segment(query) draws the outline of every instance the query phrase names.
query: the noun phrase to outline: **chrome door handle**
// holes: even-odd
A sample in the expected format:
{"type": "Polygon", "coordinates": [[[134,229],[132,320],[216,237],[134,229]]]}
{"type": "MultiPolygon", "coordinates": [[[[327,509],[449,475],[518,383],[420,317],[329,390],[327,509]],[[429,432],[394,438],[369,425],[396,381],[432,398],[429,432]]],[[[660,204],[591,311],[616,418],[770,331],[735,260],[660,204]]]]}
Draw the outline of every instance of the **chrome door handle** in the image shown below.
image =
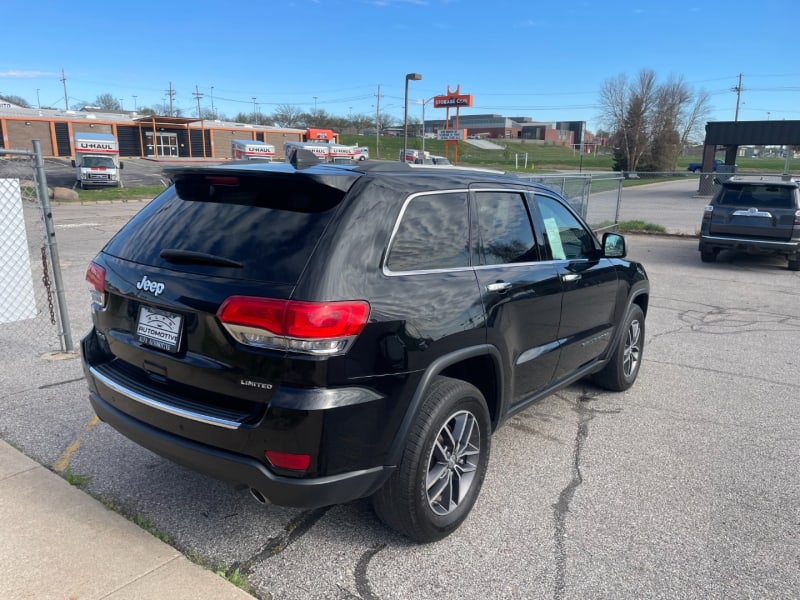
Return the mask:
{"type": "Polygon", "coordinates": [[[570,273],[562,275],[562,280],[566,282],[572,282],[581,279],[581,275],[579,274],[573,273],[570,273]]]}
{"type": "Polygon", "coordinates": [[[495,283],[491,283],[486,286],[487,291],[492,292],[504,292],[511,288],[512,284],[508,282],[497,282],[495,283]]]}

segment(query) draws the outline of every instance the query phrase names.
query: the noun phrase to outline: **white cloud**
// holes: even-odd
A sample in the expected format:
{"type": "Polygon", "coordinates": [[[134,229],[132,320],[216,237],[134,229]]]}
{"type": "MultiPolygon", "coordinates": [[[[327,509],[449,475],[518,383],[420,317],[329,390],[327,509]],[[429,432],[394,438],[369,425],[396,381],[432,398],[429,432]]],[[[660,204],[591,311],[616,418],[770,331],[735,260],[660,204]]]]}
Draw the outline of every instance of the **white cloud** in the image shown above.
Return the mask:
{"type": "Polygon", "coordinates": [[[43,77],[53,77],[57,75],[56,73],[39,71],[8,70],[10,71],[0,71],[0,78],[15,79],[31,79],[43,77]]]}

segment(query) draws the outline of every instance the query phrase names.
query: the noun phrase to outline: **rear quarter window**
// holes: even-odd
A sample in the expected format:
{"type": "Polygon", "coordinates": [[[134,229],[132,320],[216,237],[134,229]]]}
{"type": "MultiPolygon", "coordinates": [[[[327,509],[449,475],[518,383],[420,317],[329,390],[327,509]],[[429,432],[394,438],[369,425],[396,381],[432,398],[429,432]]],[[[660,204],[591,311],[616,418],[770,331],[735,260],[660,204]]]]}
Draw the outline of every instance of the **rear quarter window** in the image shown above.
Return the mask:
{"type": "Polygon", "coordinates": [[[469,244],[468,203],[467,194],[463,192],[449,193],[423,194],[410,199],[405,206],[391,243],[386,266],[391,272],[402,272],[469,267],[469,244]]]}

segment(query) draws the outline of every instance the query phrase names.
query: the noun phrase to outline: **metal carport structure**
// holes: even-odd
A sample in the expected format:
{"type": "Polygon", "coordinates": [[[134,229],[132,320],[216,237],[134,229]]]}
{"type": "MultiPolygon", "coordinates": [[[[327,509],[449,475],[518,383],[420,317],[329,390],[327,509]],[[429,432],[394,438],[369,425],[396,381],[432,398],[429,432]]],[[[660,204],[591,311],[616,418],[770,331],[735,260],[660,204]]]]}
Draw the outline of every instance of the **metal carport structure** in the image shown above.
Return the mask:
{"type": "Polygon", "coordinates": [[[714,187],[712,171],[716,152],[721,149],[725,149],[725,164],[733,168],[736,162],[739,147],[743,145],[777,145],[800,146],[800,121],[782,121],[752,121],[708,122],[706,126],[706,135],[702,158],[702,174],[700,179],[699,190],[700,195],[713,195],[714,187]]]}

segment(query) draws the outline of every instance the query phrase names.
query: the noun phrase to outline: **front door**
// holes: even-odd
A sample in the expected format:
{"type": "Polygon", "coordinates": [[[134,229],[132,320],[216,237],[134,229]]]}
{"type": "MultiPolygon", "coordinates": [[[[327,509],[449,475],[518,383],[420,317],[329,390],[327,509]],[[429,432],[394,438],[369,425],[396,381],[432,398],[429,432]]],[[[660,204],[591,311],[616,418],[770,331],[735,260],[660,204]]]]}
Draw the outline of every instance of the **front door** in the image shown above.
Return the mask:
{"type": "Polygon", "coordinates": [[[562,313],[558,334],[561,350],[555,377],[558,380],[573,373],[604,354],[613,338],[617,295],[615,291],[618,286],[616,268],[611,259],[600,258],[600,250],[592,233],[559,201],[549,196],[536,194],[536,203],[543,222],[543,229],[547,239],[547,245],[563,289],[562,313]]]}

